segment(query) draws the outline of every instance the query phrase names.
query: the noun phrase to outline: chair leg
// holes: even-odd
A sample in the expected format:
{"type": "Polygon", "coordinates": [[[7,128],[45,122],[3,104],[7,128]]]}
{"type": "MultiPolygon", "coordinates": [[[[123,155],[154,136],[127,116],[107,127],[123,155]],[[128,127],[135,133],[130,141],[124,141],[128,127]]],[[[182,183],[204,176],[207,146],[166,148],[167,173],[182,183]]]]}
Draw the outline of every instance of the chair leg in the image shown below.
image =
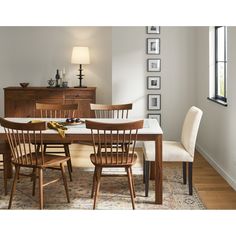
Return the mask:
{"type": "Polygon", "coordinates": [[[190,162],[188,164],[188,177],[189,191],[189,195],[192,195],[193,194],[192,185],[192,166],[193,164],[194,163],[190,162]]]}
{"type": "Polygon", "coordinates": [[[186,169],[186,162],[184,162],[182,163],[183,167],[183,184],[186,184],[187,182],[186,178],[187,180],[186,169]]]}
{"type": "Polygon", "coordinates": [[[127,168],[128,178],[129,187],[131,198],[132,204],[132,208],[135,209],[134,197],[133,186],[132,187],[133,184],[131,170],[130,171],[131,167],[129,167],[127,168]]]}
{"type": "Polygon", "coordinates": [[[33,174],[32,179],[33,183],[32,196],[35,196],[35,192],[36,182],[37,177],[36,168],[33,168],[32,176],[33,174]]]}
{"type": "Polygon", "coordinates": [[[42,150],[45,155],[47,148],[47,144],[44,144],[43,150],[42,150]]]}
{"type": "Polygon", "coordinates": [[[150,163],[149,161],[145,161],[145,197],[148,197],[149,188],[149,184],[150,170],[150,163]]]}
{"type": "Polygon", "coordinates": [[[7,177],[8,179],[7,172],[7,164],[6,159],[7,157],[4,153],[3,156],[3,173],[4,183],[4,187],[5,195],[7,195],[7,177]]]}
{"type": "Polygon", "coordinates": [[[39,143],[36,148],[36,152],[39,153],[40,151],[40,149],[41,145],[39,143]]]}
{"type": "Polygon", "coordinates": [[[132,171],[132,167],[130,167],[131,176],[132,178],[132,182],[133,192],[134,198],[136,198],[135,189],[134,180],[132,171]]]}
{"type": "Polygon", "coordinates": [[[66,195],[68,203],[70,203],[69,194],[67,183],[66,177],[65,173],[64,164],[61,163],[60,165],[61,169],[62,176],[63,180],[66,193],[66,195]]]}
{"type": "Polygon", "coordinates": [[[18,166],[15,167],[15,172],[14,181],[13,181],[11,193],[9,202],[8,209],[10,209],[11,208],[13,196],[16,188],[16,183],[18,178],[20,167],[18,166]]]}
{"type": "Polygon", "coordinates": [[[94,191],[96,186],[96,176],[97,168],[96,166],[94,171],[93,178],[92,189],[91,193],[91,197],[92,199],[94,195],[94,191]]]}
{"type": "Polygon", "coordinates": [[[19,175],[20,171],[20,165],[19,167],[19,171],[17,179],[19,180],[20,178],[20,173],[19,175]]]}
{"type": "Polygon", "coordinates": [[[39,208],[42,209],[43,209],[44,202],[43,195],[43,169],[41,168],[38,169],[39,173],[39,208]]]}
{"type": "Polygon", "coordinates": [[[94,200],[93,209],[97,208],[96,207],[96,203],[99,192],[101,180],[102,167],[97,167],[96,176],[96,186],[94,200]]]}
{"type": "Polygon", "coordinates": [[[143,153],[143,182],[145,185],[145,177],[146,173],[145,166],[145,157],[143,153]]]}
{"type": "MultiPolygon", "coordinates": [[[[72,163],[70,158],[67,162],[67,166],[70,180],[72,183],[72,174],[71,174],[73,170],[72,169],[72,163]]],[[[70,153],[68,144],[64,144],[64,150],[67,157],[70,157],[70,153]]]]}

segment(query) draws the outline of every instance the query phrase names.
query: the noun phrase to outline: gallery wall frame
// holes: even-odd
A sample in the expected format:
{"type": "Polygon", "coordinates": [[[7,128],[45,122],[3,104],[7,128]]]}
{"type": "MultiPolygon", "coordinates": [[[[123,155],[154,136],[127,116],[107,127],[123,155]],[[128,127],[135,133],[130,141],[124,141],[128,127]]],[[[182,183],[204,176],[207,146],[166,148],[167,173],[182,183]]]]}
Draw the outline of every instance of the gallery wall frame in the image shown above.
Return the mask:
{"type": "Polygon", "coordinates": [[[147,79],[147,89],[150,90],[160,90],[161,88],[161,76],[148,76],[147,79]]]}
{"type": "Polygon", "coordinates": [[[148,94],[147,97],[147,109],[150,110],[161,110],[161,94],[148,94]]]}
{"type": "Polygon", "coordinates": [[[150,55],[159,55],[160,53],[160,38],[147,38],[146,40],[147,54],[150,55]]]}
{"type": "Polygon", "coordinates": [[[147,26],[146,31],[147,34],[160,34],[160,26],[147,26]]]}
{"type": "Polygon", "coordinates": [[[161,127],[161,114],[155,113],[148,113],[147,116],[147,118],[152,119],[157,119],[158,122],[161,127]]]}
{"type": "Polygon", "coordinates": [[[161,59],[153,58],[155,59],[147,59],[147,71],[150,72],[160,72],[161,70],[161,59]]]}

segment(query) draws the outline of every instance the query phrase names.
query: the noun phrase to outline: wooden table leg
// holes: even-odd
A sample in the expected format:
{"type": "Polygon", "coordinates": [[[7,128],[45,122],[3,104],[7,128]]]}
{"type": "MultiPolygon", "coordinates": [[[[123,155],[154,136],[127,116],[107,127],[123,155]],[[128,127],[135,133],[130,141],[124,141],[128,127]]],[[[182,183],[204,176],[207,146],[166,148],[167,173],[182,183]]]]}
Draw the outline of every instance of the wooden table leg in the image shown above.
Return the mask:
{"type": "Polygon", "coordinates": [[[150,180],[155,180],[155,162],[153,161],[149,164],[151,164],[150,167],[150,180]]]}
{"type": "Polygon", "coordinates": [[[155,141],[155,203],[158,204],[162,204],[163,193],[162,180],[163,182],[162,171],[162,135],[160,134],[161,135],[157,135],[157,137],[155,141]]]}
{"type": "Polygon", "coordinates": [[[8,143],[6,143],[5,151],[3,155],[4,167],[5,169],[6,167],[6,172],[7,178],[12,178],[13,170],[11,162],[11,154],[10,147],[8,143]]]}

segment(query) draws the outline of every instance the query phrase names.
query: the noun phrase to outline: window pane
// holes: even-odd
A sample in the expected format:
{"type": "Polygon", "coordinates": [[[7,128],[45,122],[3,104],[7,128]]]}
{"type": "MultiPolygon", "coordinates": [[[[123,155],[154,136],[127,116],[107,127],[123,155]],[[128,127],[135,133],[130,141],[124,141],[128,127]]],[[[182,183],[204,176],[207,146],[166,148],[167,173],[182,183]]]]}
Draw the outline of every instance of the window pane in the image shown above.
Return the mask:
{"type": "Polygon", "coordinates": [[[217,75],[216,73],[217,79],[217,86],[218,84],[217,91],[217,95],[220,96],[225,97],[224,90],[225,92],[224,84],[225,86],[224,82],[225,78],[224,79],[225,73],[224,74],[225,67],[225,63],[223,62],[218,62],[217,65],[217,72],[216,70],[217,75]]]}
{"type": "Polygon", "coordinates": [[[220,28],[216,28],[217,36],[217,56],[216,60],[219,61],[225,61],[225,55],[224,51],[225,53],[224,47],[225,47],[224,34],[225,28],[223,27],[218,27],[220,28]]]}

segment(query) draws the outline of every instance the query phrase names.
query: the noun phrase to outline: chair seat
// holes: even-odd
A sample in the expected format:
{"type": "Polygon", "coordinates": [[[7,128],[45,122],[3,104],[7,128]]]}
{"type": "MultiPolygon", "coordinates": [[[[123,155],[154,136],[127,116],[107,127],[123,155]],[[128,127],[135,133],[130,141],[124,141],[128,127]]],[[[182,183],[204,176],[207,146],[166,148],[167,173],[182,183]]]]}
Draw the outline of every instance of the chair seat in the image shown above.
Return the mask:
{"type": "MultiPolygon", "coordinates": [[[[34,167],[39,167],[43,168],[50,167],[56,165],[58,165],[69,160],[70,158],[71,157],[59,156],[55,155],[51,155],[47,154],[48,155],[44,155],[44,164],[39,164],[41,163],[36,164],[36,154],[34,153],[32,153],[32,163],[21,164],[20,166],[29,167],[33,168],[34,167]]],[[[13,159],[12,162],[12,163],[16,165],[18,164],[16,161],[15,163],[13,159]]],[[[38,156],[41,156],[41,153],[39,153],[38,156]]],[[[42,160],[38,160],[39,163],[42,160]]]]}
{"type": "MultiPolygon", "coordinates": [[[[193,157],[186,151],[184,147],[180,142],[170,141],[163,141],[163,161],[166,162],[176,161],[183,162],[193,162],[193,157]]],[[[144,152],[145,160],[148,161],[155,161],[155,142],[150,141],[146,141],[145,143],[144,141],[144,152]]]]}
{"type": "Polygon", "coordinates": [[[117,157],[114,153],[112,157],[110,153],[106,155],[106,153],[101,153],[101,158],[99,157],[99,163],[96,163],[95,156],[96,155],[92,154],[90,156],[91,161],[95,166],[110,167],[127,167],[131,166],[135,163],[137,159],[137,155],[135,153],[133,157],[132,159],[132,155],[129,155],[127,161],[127,157],[123,157],[123,153],[119,153],[117,157]],[[100,160],[101,159],[101,162],[100,160]]]}

